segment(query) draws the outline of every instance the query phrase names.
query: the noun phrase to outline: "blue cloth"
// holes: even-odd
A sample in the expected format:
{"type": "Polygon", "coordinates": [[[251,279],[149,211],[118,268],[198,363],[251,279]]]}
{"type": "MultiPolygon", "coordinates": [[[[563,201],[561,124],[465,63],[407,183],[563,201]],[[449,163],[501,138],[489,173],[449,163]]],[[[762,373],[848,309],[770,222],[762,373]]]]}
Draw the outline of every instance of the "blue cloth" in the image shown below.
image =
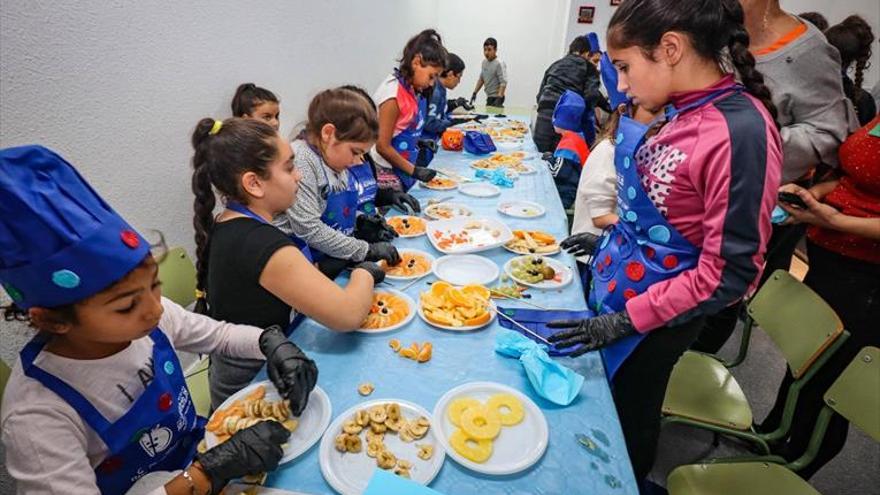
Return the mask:
{"type": "Polygon", "coordinates": [[[427,117],[424,124],[423,135],[425,139],[439,140],[442,134],[453,122],[449,117],[447,110],[447,91],[438,78],[435,84],[427,109],[427,117]]]}
{"type": "Polygon", "coordinates": [[[486,155],[497,150],[492,139],[488,134],[476,131],[466,131],[463,143],[464,151],[476,155],[486,155]]]}
{"type": "Polygon", "coordinates": [[[596,32],[589,32],[586,36],[590,46],[590,53],[596,53],[601,52],[601,48],[599,38],[596,32]]]}
{"type": "MultiPolygon", "coordinates": [[[[586,378],[580,394],[569,407],[559,407],[533,392],[519,362],[494,353],[495,334],[501,329],[499,318],[484,329],[464,334],[437,330],[417,317],[401,330],[384,334],[342,334],[330,331],[308,318],[290,338],[315,360],[320,370],[319,384],[331,398],[334,416],[365,401],[354,392],[360,383],[370,380],[377,388],[372,397],[393,398],[411,401],[432,411],[438,399],[451,388],[472,381],[493,381],[513,387],[531,398],[542,410],[550,426],[547,451],[535,466],[515,475],[501,477],[481,475],[462,467],[449,458],[430,487],[444,493],[462,495],[481,495],[502,493],[540,495],[599,493],[615,495],[636,495],[638,491],[632,472],[614,404],[599,353],[591,352],[578,358],[560,357],[555,359],[586,378]],[[609,463],[598,463],[598,470],[592,469],[589,462],[595,459],[574,440],[574,433],[601,430],[608,438],[609,463]],[[405,344],[430,341],[433,345],[433,360],[422,364],[400,357],[388,349],[388,341],[395,337],[405,344]],[[605,478],[620,480],[621,488],[610,489],[605,478]]],[[[541,229],[562,240],[568,233],[567,221],[552,180],[545,167],[538,167],[538,173],[520,176],[514,188],[503,189],[500,196],[487,199],[469,197],[454,191],[435,191],[416,186],[410,192],[423,204],[432,199],[453,195],[454,201],[466,204],[478,216],[501,220],[513,229],[541,229]],[[503,216],[496,209],[500,202],[525,199],[544,205],[548,212],[538,219],[520,219],[503,216]]],[[[320,473],[317,446],[299,458],[281,466],[269,476],[267,486],[318,494],[334,493],[320,473]]],[[[560,290],[546,291],[531,290],[531,301],[542,306],[584,312],[586,308],[581,281],[576,280],[560,290]]],[[[435,159],[439,166],[465,176],[471,175],[474,156],[441,150],[435,159]]],[[[396,247],[425,250],[439,256],[425,236],[394,240],[396,247]]],[[[479,253],[500,266],[517,255],[501,248],[479,253]]],[[[419,293],[429,289],[430,276],[403,291],[417,302],[419,293]]],[[[553,257],[574,269],[575,258],[564,252],[553,257]]],[[[522,148],[529,153],[536,149],[528,136],[522,148]]],[[[525,307],[519,301],[500,301],[506,307],[525,307]]],[[[256,380],[266,379],[264,371],[256,380]]],[[[400,289],[403,284],[391,282],[400,289]]]]}
{"type": "Polygon", "coordinates": [[[781,224],[791,216],[789,213],[779,206],[777,204],[774,208],[771,214],[771,224],[781,224]]]}
{"type": "Polygon", "coordinates": [[[507,188],[512,188],[514,185],[514,180],[507,175],[507,170],[504,166],[493,170],[489,170],[479,169],[475,171],[474,175],[476,178],[485,180],[497,186],[507,188]]]}
{"type": "Polygon", "coordinates": [[[618,75],[617,70],[611,61],[607,53],[603,53],[600,62],[600,74],[602,82],[606,89],[608,96],[611,108],[616,109],[621,105],[626,104],[629,100],[625,93],[618,91],[618,75]]]}
{"type": "Polygon", "coordinates": [[[574,132],[582,132],[583,128],[583,117],[586,110],[586,104],[584,98],[575,92],[570,90],[566,90],[557,102],[552,118],[553,126],[562,129],[574,132]]]}
{"type": "Polygon", "coordinates": [[[43,146],[24,146],[0,150],[0,283],[19,307],[55,307],[80,301],[101,291],[120,279],[141,263],[149,252],[149,244],[97,194],[70,164],[57,154],[43,146]]]}
{"type": "Polygon", "coordinates": [[[495,352],[510,357],[518,359],[521,363],[532,387],[538,395],[558,405],[567,406],[571,404],[579,394],[584,382],[584,377],[551,359],[546,350],[546,346],[537,343],[519,333],[509,331],[498,331],[496,335],[495,352]]]}
{"type": "Polygon", "coordinates": [[[112,424],[81,394],[62,380],[33,364],[34,360],[48,341],[40,334],[21,350],[21,361],[24,374],[38,381],[69,404],[109,448],[108,456],[95,469],[96,483],[103,494],[126,493],[137,479],[150,472],[180,470],[189,465],[194,457],[198,443],[204,436],[205,418],[198,417],[184,378],[180,363],[172,346],[163,332],[155,327],[149,335],[153,342],[152,367],[152,380],[127,412],[112,424]]]}

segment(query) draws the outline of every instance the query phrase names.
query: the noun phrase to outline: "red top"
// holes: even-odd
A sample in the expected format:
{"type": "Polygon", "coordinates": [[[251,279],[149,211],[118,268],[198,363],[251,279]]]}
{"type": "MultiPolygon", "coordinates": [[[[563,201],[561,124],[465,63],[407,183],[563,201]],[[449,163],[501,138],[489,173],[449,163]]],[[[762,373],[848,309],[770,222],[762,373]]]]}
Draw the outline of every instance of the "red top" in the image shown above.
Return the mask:
{"type": "MultiPolygon", "coordinates": [[[[839,152],[840,168],[843,175],[838,186],[824,198],[824,202],[836,208],[846,215],[865,218],[880,218],[880,137],[869,135],[871,130],[880,125],[880,115],[869,123],[850,136],[841,146],[839,152]]],[[[845,256],[880,265],[880,241],[856,235],[814,226],[808,228],[808,238],[817,245],[845,256]]]]}

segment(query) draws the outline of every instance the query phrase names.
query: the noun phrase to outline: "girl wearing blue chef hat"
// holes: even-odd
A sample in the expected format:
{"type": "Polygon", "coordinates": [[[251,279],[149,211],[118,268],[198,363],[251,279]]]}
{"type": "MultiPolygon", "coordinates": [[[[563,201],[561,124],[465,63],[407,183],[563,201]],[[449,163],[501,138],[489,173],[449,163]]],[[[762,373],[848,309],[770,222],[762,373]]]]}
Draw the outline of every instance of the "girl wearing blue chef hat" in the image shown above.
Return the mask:
{"type": "Polygon", "coordinates": [[[277,422],[264,422],[238,432],[224,443],[197,455],[196,447],[203,436],[205,419],[197,416],[175,350],[229,355],[268,360],[269,375],[281,394],[288,399],[294,416],[302,412],[317,378],[317,366],[278,330],[223,323],[189,312],[161,296],[158,268],[146,241],[109,206],[62,157],[39,145],[0,149],[0,284],[39,333],[21,352],[5,391],[2,410],[2,440],[6,448],[6,466],[22,493],[124,493],[140,478],[152,472],[177,472],[156,494],[218,493],[229,479],[275,469],[290,433],[277,422]]]}

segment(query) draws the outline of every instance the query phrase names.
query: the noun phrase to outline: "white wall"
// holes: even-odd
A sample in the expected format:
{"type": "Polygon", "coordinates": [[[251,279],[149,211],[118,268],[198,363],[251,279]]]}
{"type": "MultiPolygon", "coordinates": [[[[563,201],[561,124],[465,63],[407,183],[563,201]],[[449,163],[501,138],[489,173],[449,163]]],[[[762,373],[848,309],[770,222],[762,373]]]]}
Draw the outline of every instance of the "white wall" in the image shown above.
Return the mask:
{"type": "Polygon", "coordinates": [[[1,0],[0,11],[0,147],[38,143],[54,148],[74,164],[103,196],[137,228],[159,228],[171,244],[192,247],[192,195],[189,188],[191,150],[189,136],[199,117],[229,117],[229,102],[238,83],[252,81],[273,90],[282,99],[282,133],[302,119],[311,96],[324,87],[354,82],[372,92],[384,76],[393,68],[406,40],[421,29],[435,26],[435,3],[398,0],[370,2],[334,0],[306,1],[265,0],[261,2],[191,0],[184,2],[86,0],[61,2],[1,0]]]}
{"type": "MultiPolygon", "coordinates": [[[[472,93],[479,75],[484,40],[489,36],[497,38],[499,58],[507,64],[509,81],[506,93],[505,106],[533,106],[544,71],[551,63],[564,55],[561,35],[564,31],[568,0],[438,0],[437,5],[437,24],[447,50],[461,56],[467,66],[460,86],[451,95],[469,98],[472,93]]],[[[486,100],[482,89],[477,101],[480,105],[486,100]]]]}

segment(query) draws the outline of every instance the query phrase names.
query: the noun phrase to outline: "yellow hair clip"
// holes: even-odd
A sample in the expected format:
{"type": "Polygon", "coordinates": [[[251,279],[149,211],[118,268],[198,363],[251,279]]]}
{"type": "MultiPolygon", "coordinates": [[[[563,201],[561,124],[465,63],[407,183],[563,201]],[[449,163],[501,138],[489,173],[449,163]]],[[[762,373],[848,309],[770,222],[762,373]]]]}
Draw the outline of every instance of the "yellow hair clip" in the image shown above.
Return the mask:
{"type": "Polygon", "coordinates": [[[221,120],[215,120],[213,125],[210,131],[209,132],[210,135],[215,135],[219,132],[222,127],[223,123],[221,120]]]}

